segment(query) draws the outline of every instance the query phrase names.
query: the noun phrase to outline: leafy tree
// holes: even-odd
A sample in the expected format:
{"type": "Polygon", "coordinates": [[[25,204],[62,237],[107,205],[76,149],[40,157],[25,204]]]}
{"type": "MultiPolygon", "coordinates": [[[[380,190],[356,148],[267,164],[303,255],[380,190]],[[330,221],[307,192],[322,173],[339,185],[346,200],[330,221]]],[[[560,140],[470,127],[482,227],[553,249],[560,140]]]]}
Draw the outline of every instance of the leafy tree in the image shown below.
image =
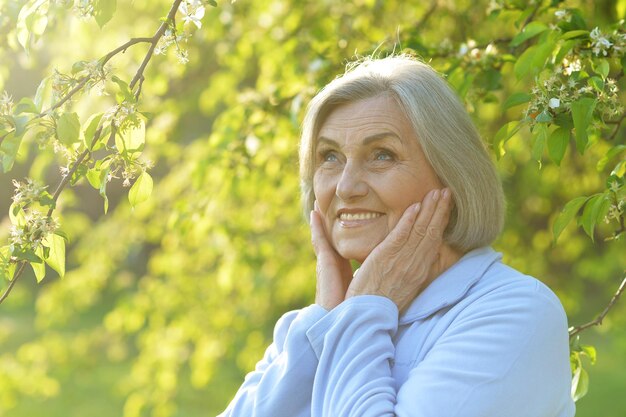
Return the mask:
{"type": "Polygon", "coordinates": [[[6,213],[0,228],[0,276],[4,314],[0,324],[0,410],[24,415],[61,399],[93,415],[94,396],[103,415],[203,415],[221,410],[271,338],[272,325],[283,312],[312,302],[315,265],[299,203],[296,150],[302,109],[318,88],[332,79],[354,55],[402,52],[419,55],[441,72],[461,95],[498,162],[510,205],[507,228],[496,246],[510,264],[546,281],[560,296],[573,323],[584,322],[607,306],[597,320],[572,329],[572,367],[576,399],[584,395],[589,385],[584,356],[595,362],[595,348],[580,343],[577,332],[605,320],[621,352],[626,352],[624,306],[616,301],[624,287],[625,134],[624,81],[626,42],[626,2],[605,0],[591,5],[581,1],[514,0],[438,2],[357,0],[351,2],[266,0],[215,3],[196,0],[118,2],[114,0],[0,0],[0,89],[8,90],[0,99],[0,213],[6,213]],[[86,368],[103,381],[79,385],[74,380],[86,368]],[[89,400],[71,399],[72,389],[82,393],[89,400]]]}

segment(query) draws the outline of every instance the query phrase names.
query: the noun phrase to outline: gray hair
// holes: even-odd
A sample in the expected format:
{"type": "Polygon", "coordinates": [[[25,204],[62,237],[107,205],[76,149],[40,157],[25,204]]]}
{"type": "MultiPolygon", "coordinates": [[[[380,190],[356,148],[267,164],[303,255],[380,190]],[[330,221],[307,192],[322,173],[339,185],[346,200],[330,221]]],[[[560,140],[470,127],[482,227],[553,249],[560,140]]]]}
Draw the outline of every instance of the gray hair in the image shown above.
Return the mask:
{"type": "Polygon", "coordinates": [[[328,115],[339,106],[384,94],[388,94],[396,100],[411,123],[426,157],[443,184],[451,190],[455,205],[444,239],[450,245],[464,252],[490,244],[500,233],[504,224],[505,204],[502,186],[494,165],[490,158],[470,117],[457,96],[439,74],[426,64],[406,55],[396,55],[380,59],[368,58],[355,63],[342,75],[325,86],[309,103],[303,123],[299,157],[302,200],[307,219],[314,202],[313,180],[315,168],[315,148],[318,131],[328,115]]]}

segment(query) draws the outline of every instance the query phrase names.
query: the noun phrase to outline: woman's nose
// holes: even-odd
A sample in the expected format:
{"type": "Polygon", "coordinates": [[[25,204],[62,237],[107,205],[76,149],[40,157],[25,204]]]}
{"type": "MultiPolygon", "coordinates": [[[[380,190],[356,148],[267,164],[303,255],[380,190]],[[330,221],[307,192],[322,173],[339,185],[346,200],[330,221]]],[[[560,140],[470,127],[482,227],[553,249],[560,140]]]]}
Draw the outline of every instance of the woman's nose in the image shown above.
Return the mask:
{"type": "Polygon", "coordinates": [[[344,167],[336,187],[336,195],[341,199],[345,201],[353,200],[367,195],[369,189],[367,184],[364,180],[364,173],[359,165],[348,161],[344,167]]]}

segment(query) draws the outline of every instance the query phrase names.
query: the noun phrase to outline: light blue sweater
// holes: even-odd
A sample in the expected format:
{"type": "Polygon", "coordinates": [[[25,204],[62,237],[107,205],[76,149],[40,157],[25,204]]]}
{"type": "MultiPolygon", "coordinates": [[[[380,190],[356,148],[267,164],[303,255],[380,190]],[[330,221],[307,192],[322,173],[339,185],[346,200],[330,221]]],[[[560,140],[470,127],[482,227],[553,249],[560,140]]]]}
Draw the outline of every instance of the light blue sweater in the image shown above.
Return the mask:
{"type": "Polygon", "coordinates": [[[273,341],[254,371],[250,373],[221,417],[570,417],[576,412],[570,395],[571,377],[566,316],[557,297],[542,283],[503,264],[500,254],[486,247],[468,253],[428,286],[399,318],[397,306],[389,299],[378,296],[361,296],[350,298],[329,312],[317,305],[287,313],[276,324],[273,341]]]}

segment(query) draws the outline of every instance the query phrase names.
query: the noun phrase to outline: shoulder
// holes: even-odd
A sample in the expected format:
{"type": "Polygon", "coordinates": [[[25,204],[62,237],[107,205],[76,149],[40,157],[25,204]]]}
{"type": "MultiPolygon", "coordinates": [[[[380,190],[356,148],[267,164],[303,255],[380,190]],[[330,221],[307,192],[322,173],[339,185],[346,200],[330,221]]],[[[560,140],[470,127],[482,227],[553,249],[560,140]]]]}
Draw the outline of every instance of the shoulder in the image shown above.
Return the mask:
{"type": "Polygon", "coordinates": [[[471,287],[464,297],[457,305],[455,322],[464,326],[471,322],[474,329],[483,325],[493,326],[514,335],[511,340],[523,341],[525,337],[535,337],[549,344],[557,338],[562,342],[567,339],[567,317],[561,302],[551,289],[539,280],[531,276],[522,273],[500,262],[496,262],[489,267],[475,285],[471,287]]]}
{"type": "Polygon", "coordinates": [[[566,314],[559,299],[549,287],[538,279],[529,275],[524,274],[509,266],[501,262],[494,262],[485,272],[481,278],[476,284],[468,293],[468,296],[474,298],[478,301],[486,301],[506,303],[511,307],[521,303],[538,308],[542,311],[547,310],[551,311],[556,314],[562,315],[566,314]]]}

